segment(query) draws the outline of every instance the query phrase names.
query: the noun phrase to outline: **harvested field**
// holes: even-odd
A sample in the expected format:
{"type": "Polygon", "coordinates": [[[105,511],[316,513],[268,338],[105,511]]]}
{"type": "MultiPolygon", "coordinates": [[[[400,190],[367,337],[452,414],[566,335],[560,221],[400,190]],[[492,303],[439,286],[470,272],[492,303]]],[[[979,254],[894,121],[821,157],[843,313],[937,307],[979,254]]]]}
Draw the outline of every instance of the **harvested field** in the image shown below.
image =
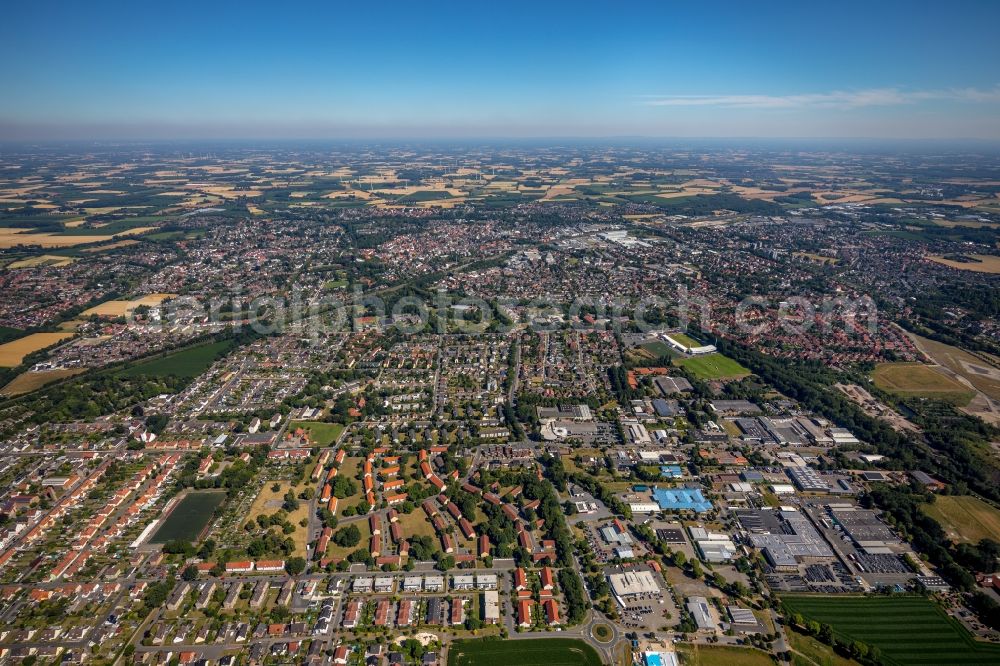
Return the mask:
{"type": "Polygon", "coordinates": [[[0,390],[0,396],[9,397],[28,393],[52,382],[79,374],[86,370],[80,368],[50,370],[39,372],[26,372],[19,375],[0,390]]]}
{"type": "Polygon", "coordinates": [[[926,257],[935,262],[956,269],[984,273],[995,274],[1000,273],[1000,256],[990,255],[970,255],[968,256],[976,261],[964,262],[945,258],[945,257],[933,255],[926,257]]]}
{"type": "Polygon", "coordinates": [[[82,252],[89,253],[97,253],[113,249],[134,245],[138,243],[139,241],[132,239],[118,241],[97,247],[87,248],[82,249],[82,252]]]}
{"type": "Polygon", "coordinates": [[[15,261],[10,263],[6,268],[13,269],[17,269],[37,267],[41,266],[60,267],[71,264],[75,259],[70,257],[66,257],[55,255],[38,255],[40,256],[31,257],[15,261]]]}
{"type": "Polygon", "coordinates": [[[91,308],[81,313],[80,317],[87,317],[95,315],[105,317],[119,317],[127,315],[129,312],[140,306],[149,306],[151,307],[160,305],[164,301],[176,297],[176,294],[157,293],[159,294],[151,294],[132,300],[114,300],[105,302],[91,308]]]}
{"type": "Polygon", "coordinates": [[[45,248],[53,248],[70,247],[83,244],[95,243],[108,241],[120,236],[141,234],[157,228],[155,227],[138,227],[107,235],[63,235],[48,233],[33,233],[25,229],[2,227],[0,231],[0,249],[11,248],[21,245],[28,246],[37,246],[45,248]]]}
{"type": "Polygon", "coordinates": [[[74,335],[72,332],[63,332],[59,333],[37,333],[0,345],[0,367],[15,367],[21,364],[25,356],[53,345],[74,335]]]}

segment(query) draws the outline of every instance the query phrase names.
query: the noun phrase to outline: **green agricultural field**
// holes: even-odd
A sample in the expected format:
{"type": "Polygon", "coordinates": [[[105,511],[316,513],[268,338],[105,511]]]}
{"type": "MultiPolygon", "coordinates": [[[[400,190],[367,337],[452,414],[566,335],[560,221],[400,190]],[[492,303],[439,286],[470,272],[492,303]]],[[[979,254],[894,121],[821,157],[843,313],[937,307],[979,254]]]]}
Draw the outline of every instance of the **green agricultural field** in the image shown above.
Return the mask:
{"type": "Polygon", "coordinates": [[[310,438],[313,444],[324,447],[336,442],[344,428],[342,424],[320,422],[300,421],[292,421],[288,427],[292,431],[301,428],[309,433],[310,438]]]}
{"type": "Polygon", "coordinates": [[[718,353],[705,354],[676,360],[675,364],[686,368],[697,378],[703,380],[736,379],[751,375],[750,371],[745,368],[735,361],[718,353]]]}
{"type": "Polygon", "coordinates": [[[918,363],[885,363],[877,366],[872,375],[875,385],[886,391],[902,396],[940,399],[960,405],[966,405],[974,395],[973,391],[951,378],[925,365],[918,363]]]}
{"type": "Polygon", "coordinates": [[[460,640],[453,643],[449,651],[448,666],[508,666],[513,663],[522,666],[601,666],[602,662],[596,651],[589,645],[580,640],[561,638],[544,638],[525,640],[460,640]]]}
{"type": "Polygon", "coordinates": [[[430,201],[448,199],[453,197],[448,191],[424,190],[420,190],[396,199],[396,203],[413,203],[425,201],[430,201]]]}
{"type": "Polygon", "coordinates": [[[799,613],[806,619],[830,625],[841,640],[848,641],[858,640],[878,649],[883,663],[902,666],[937,665],[944,664],[983,665],[1000,663],[1000,645],[979,643],[955,620],[947,615],[928,598],[917,596],[875,597],[839,596],[785,595],[781,600],[791,613],[799,613]]]}
{"type": "Polygon", "coordinates": [[[680,657],[680,663],[686,666],[771,666],[776,663],[771,656],[759,650],[724,646],[712,646],[693,644],[682,644],[677,646],[677,650],[680,657]]]}
{"type": "Polygon", "coordinates": [[[969,496],[954,496],[943,495],[935,497],[935,502],[923,505],[923,511],[941,525],[950,538],[955,541],[977,542],[984,538],[1000,540],[1000,510],[975,497],[969,496]]]}
{"type": "Polygon", "coordinates": [[[231,339],[217,342],[198,345],[161,357],[138,363],[126,367],[114,374],[120,377],[137,377],[141,376],[154,377],[174,376],[188,378],[195,377],[209,368],[213,362],[224,355],[235,344],[231,339]]]}
{"type": "Polygon", "coordinates": [[[188,493],[177,505],[156,531],[150,539],[150,543],[162,544],[177,539],[181,539],[192,542],[199,540],[202,533],[208,525],[218,507],[222,504],[226,496],[225,492],[219,491],[198,491],[188,493]]]}
{"type": "Polygon", "coordinates": [[[107,235],[116,234],[143,227],[154,227],[168,219],[164,216],[144,216],[142,217],[134,217],[111,221],[101,226],[85,226],[69,227],[63,230],[59,235],[70,236],[107,235]]]}

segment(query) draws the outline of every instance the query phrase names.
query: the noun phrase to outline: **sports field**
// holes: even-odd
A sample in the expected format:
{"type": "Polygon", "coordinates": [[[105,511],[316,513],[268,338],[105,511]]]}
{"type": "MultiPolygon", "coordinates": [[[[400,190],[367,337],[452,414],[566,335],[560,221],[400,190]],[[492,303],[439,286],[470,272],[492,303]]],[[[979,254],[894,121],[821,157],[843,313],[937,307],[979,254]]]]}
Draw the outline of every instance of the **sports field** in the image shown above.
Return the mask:
{"type": "Polygon", "coordinates": [[[655,341],[645,342],[637,348],[648,353],[649,357],[653,359],[665,356],[675,356],[676,352],[668,345],[664,342],[659,340],[653,340],[655,341]]]}
{"type": "Polygon", "coordinates": [[[777,663],[770,655],[755,649],[720,646],[714,646],[694,644],[681,644],[676,647],[681,663],[686,666],[770,666],[777,663]]]}
{"type": "Polygon", "coordinates": [[[985,537],[1000,541],[1000,510],[975,497],[942,495],[935,497],[935,502],[923,505],[923,511],[938,522],[952,540],[977,542],[985,537]]]}
{"type": "Polygon", "coordinates": [[[170,376],[185,377],[195,377],[209,368],[213,362],[231,348],[233,342],[227,340],[194,346],[166,356],[138,363],[127,367],[115,374],[121,377],[135,377],[139,376],[162,377],[170,376]]]}
{"type": "Polygon", "coordinates": [[[596,651],[589,645],[579,640],[562,638],[545,638],[526,640],[462,640],[454,642],[449,651],[448,666],[507,666],[514,664],[521,666],[601,666],[602,662],[596,651]]]}
{"type": "Polygon", "coordinates": [[[969,388],[928,366],[918,363],[883,363],[876,367],[872,375],[876,386],[897,395],[939,399],[961,405],[967,404],[974,394],[969,388]]]}
{"type": "Polygon", "coordinates": [[[21,364],[25,356],[32,353],[51,346],[74,335],[72,332],[60,332],[58,333],[35,333],[0,345],[0,367],[15,367],[21,364]]]}
{"type": "Polygon", "coordinates": [[[704,355],[675,360],[675,364],[686,368],[697,378],[702,380],[731,379],[742,378],[752,373],[735,361],[718,353],[712,353],[704,355]]]}
{"type": "Polygon", "coordinates": [[[782,597],[782,602],[793,612],[801,613],[806,619],[830,625],[841,640],[859,640],[880,650],[883,663],[904,666],[952,664],[983,665],[1000,663],[1000,645],[977,643],[965,629],[927,598],[918,596],[886,597],[787,595],[782,597]]]}
{"type": "Polygon", "coordinates": [[[164,543],[177,539],[181,539],[193,542],[197,541],[213,516],[216,509],[222,504],[226,496],[225,492],[219,491],[199,491],[188,493],[177,505],[152,536],[149,542],[158,544],[164,543]]]}
{"type": "Polygon", "coordinates": [[[695,348],[704,345],[701,342],[683,333],[670,333],[669,337],[676,342],[688,348],[695,348]]]}

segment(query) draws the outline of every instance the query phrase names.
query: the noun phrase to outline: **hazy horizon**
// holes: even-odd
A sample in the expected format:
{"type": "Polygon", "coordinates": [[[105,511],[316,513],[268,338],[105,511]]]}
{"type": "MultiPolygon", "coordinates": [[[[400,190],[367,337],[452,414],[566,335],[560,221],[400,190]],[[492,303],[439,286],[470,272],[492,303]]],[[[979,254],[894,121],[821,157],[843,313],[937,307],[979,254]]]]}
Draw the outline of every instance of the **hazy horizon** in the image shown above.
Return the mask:
{"type": "Polygon", "coordinates": [[[612,15],[604,6],[559,3],[507,5],[503,13],[447,2],[429,8],[387,4],[377,10],[326,5],[304,6],[278,13],[254,4],[212,6],[181,2],[155,8],[125,3],[11,7],[0,30],[4,98],[0,99],[0,140],[403,139],[647,137],[651,138],[1000,139],[1000,41],[993,35],[1000,13],[997,2],[967,2],[957,8],[930,2],[840,3],[835,11],[786,1],[751,7],[739,2],[697,7],[645,2],[612,15]]]}

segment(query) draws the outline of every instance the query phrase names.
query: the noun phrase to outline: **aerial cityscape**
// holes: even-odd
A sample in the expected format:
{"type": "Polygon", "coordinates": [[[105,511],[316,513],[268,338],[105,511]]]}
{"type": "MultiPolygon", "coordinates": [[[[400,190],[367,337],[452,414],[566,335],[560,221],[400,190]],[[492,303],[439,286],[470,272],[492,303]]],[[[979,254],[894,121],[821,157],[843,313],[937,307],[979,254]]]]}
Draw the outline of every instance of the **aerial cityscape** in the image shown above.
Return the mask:
{"type": "Polygon", "coordinates": [[[5,94],[0,103],[0,664],[288,664],[372,666],[887,666],[1000,664],[1000,87],[995,4],[887,3],[877,7],[846,3],[871,14],[872,25],[788,3],[750,10],[642,6],[650,20],[611,25],[608,6],[520,6],[518,20],[463,6],[377,8],[309,7],[293,20],[265,6],[163,8],[64,5],[50,17],[39,7],[13,8],[0,32],[5,94]],[[364,20],[380,34],[347,34],[344,21],[364,20]],[[940,34],[942,52],[931,57],[920,42],[940,34]],[[802,31],[816,19],[830,20],[831,34],[802,31]]]}

